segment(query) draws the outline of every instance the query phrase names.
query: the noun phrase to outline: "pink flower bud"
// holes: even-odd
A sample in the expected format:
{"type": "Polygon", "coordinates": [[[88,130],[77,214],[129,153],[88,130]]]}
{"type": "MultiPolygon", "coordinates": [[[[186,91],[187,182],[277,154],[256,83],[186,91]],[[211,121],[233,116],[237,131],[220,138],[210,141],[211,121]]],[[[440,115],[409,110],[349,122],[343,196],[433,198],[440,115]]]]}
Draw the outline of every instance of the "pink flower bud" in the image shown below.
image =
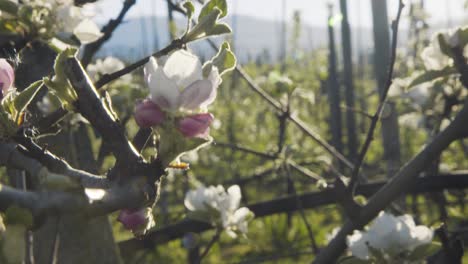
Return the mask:
{"type": "Polygon", "coordinates": [[[0,59],[0,87],[2,98],[4,94],[5,95],[12,86],[14,82],[14,71],[12,67],[5,59],[1,58],[0,59]]]}
{"type": "Polygon", "coordinates": [[[142,226],[146,226],[147,222],[148,222],[147,217],[147,212],[146,208],[143,208],[138,210],[124,209],[121,210],[117,219],[117,220],[123,224],[126,229],[131,230],[135,230],[141,228],[142,226]]]}
{"type": "Polygon", "coordinates": [[[214,120],[214,116],[210,113],[201,113],[203,114],[198,114],[190,116],[187,116],[181,119],[178,123],[178,129],[184,136],[189,138],[196,137],[204,137],[208,136],[209,132],[209,127],[213,120],[214,120]]]}
{"type": "Polygon", "coordinates": [[[138,103],[137,103],[135,111],[135,119],[137,124],[141,127],[145,128],[158,125],[162,123],[165,119],[165,115],[161,109],[153,102],[149,99],[146,99],[138,103]]]}

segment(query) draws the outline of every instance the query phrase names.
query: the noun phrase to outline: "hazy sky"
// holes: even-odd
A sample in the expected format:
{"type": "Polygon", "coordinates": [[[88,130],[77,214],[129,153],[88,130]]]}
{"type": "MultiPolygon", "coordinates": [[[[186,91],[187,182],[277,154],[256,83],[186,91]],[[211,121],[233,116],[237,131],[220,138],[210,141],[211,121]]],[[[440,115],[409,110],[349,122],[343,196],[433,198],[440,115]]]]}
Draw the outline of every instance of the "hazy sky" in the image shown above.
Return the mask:
{"type": "MultiPolygon", "coordinates": [[[[270,20],[281,20],[283,12],[282,4],[283,0],[227,0],[232,14],[247,15],[270,20]]],[[[312,25],[325,25],[327,14],[327,3],[331,2],[335,4],[335,11],[339,10],[338,0],[285,0],[286,10],[285,15],[289,21],[294,10],[300,10],[305,23],[312,25]]],[[[429,24],[438,23],[443,23],[448,25],[453,21],[461,20],[468,17],[468,11],[462,7],[465,0],[425,0],[426,9],[430,15],[429,24]]],[[[371,19],[370,4],[372,0],[348,0],[350,23],[353,25],[361,25],[365,27],[371,27],[371,19]]],[[[167,8],[165,0],[138,0],[136,5],[130,11],[128,15],[132,17],[155,14],[162,16],[167,16],[167,8]]],[[[101,21],[116,16],[121,7],[122,0],[100,0],[98,6],[100,11],[97,19],[101,21]]],[[[387,0],[390,16],[394,18],[398,5],[398,0],[387,0]]],[[[408,12],[408,7],[405,11],[408,12]]]]}

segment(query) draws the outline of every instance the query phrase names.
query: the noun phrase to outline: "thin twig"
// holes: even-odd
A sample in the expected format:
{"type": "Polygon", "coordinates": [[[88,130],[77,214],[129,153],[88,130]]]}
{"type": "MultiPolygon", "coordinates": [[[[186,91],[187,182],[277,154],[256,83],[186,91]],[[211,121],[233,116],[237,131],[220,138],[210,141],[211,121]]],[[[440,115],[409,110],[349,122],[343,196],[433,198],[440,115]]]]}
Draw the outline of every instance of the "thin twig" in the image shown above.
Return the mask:
{"type": "Polygon", "coordinates": [[[106,74],[101,77],[95,84],[96,89],[100,89],[101,87],[118,78],[129,73],[146,64],[152,56],[158,58],[164,56],[168,54],[174,50],[182,48],[186,44],[180,39],[175,39],[167,46],[159,51],[155,53],[150,56],[143,58],[136,62],[128,66],[123,69],[110,74],[106,74]]]}
{"type": "Polygon", "coordinates": [[[267,153],[258,151],[234,144],[227,143],[221,142],[214,142],[216,143],[212,145],[214,146],[228,148],[239,151],[251,154],[267,159],[275,159],[278,157],[277,156],[267,153]]]}
{"type": "Polygon", "coordinates": [[[199,263],[201,263],[201,261],[209,252],[213,245],[217,242],[220,237],[222,231],[221,229],[217,229],[215,234],[212,238],[208,244],[205,248],[204,250],[200,255],[199,259],[199,263]]]}
{"type": "MultiPolygon", "coordinates": [[[[350,168],[353,168],[353,164],[340,153],[336,149],[321,138],[319,134],[312,130],[301,120],[297,117],[291,114],[287,114],[287,118],[291,121],[302,131],[316,142],[321,146],[328,152],[338,160],[350,168]]],[[[235,69],[239,74],[247,83],[249,87],[263,98],[267,102],[277,110],[284,113],[284,109],[278,101],[270,96],[270,95],[255,83],[251,78],[243,69],[240,65],[237,65],[235,69]]],[[[212,41],[208,39],[209,42],[214,44],[212,41]]]]}
{"type": "Polygon", "coordinates": [[[372,119],[373,117],[374,116],[360,109],[354,108],[349,107],[345,105],[340,105],[340,108],[344,110],[348,110],[362,115],[367,118],[372,119]]]}
{"type": "Polygon", "coordinates": [[[359,178],[359,172],[368,150],[373,139],[374,133],[379,120],[386,103],[387,95],[393,79],[393,75],[396,58],[396,53],[398,38],[398,28],[404,4],[402,0],[400,0],[396,19],[392,23],[392,42],[390,60],[389,69],[384,89],[380,95],[380,102],[378,108],[376,112],[372,117],[370,127],[367,134],[366,139],[356,160],[355,165],[352,172],[350,182],[348,188],[353,193],[358,182],[359,178]]]}
{"type": "Polygon", "coordinates": [[[322,180],[322,177],[321,177],[317,174],[302,166],[291,160],[287,162],[289,166],[290,166],[300,173],[306,176],[315,181],[319,181],[322,180]]]}
{"type": "Polygon", "coordinates": [[[104,43],[110,39],[113,33],[120,24],[122,23],[125,16],[130,9],[136,2],[136,0],[126,0],[123,4],[123,6],[117,18],[110,20],[107,25],[103,27],[101,31],[104,34],[99,39],[85,46],[81,62],[85,68],[90,62],[96,52],[101,48],[104,43]]]}
{"type": "Polygon", "coordinates": [[[308,233],[309,238],[311,242],[311,247],[314,254],[318,254],[319,248],[316,242],[314,234],[311,226],[307,219],[302,203],[302,202],[298,195],[291,176],[291,172],[289,166],[291,165],[286,164],[285,166],[285,170],[287,174],[288,179],[293,182],[292,183],[292,194],[295,198],[297,207],[308,233]]]}

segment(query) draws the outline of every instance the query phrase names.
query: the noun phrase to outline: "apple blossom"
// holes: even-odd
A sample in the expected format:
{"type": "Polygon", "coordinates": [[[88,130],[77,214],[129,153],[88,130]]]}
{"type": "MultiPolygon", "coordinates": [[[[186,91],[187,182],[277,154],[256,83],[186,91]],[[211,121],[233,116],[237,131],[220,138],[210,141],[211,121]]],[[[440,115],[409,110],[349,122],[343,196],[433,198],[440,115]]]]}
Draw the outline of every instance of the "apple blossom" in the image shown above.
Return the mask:
{"type": "MultiPolygon", "coordinates": [[[[89,64],[87,67],[87,72],[91,79],[95,80],[99,77],[98,76],[106,74],[110,74],[123,69],[125,65],[122,61],[117,58],[110,56],[107,57],[103,59],[97,59],[93,64],[89,64]]],[[[120,78],[121,79],[125,81],[130,81],[131,79],[131,75],[125,75],[120,78]]]]}
{"type": "Polygon", "coordinates": [[[4,98],[3,97],[12,87],[14,82],[15,74],[14,76],[14,71],[12,67],[5,59],[1,58],[0,59],[0,88],[1,94],[0,98],[4,98]]]}
{"type": "MultiPolygon", "coordinates": [[[[174,52],[168,57],[163,66],[158,65],[158,61],[152,56],[144,69],[145,79],[150,91],[150,98],[154,104],[170,116],[175,116],[176,127],[182,135],[188,138],[193,138],[195,137],[204,138],[208,137],[209,127],[214,119],[213,115],[207,112],[207,108],[215,100],[217,93],[217,89],[221,81],[220,75],[217,68],[212,65],[204,77],[202,64],[196,56],[184,50],[180,50],[174,52]]],[[[154,126],[158,125],[163,122],[157,118],[161,115],[157,108],[146,103],[149,107],[137,107],[135,115],[137,119],[144,116],[147,121],[152,114],[156,116],[151,118],[158,121],[148,122],[137,122],[141,127],[154,126]]]]}
{"type": "Polygon", "coordinates": [[[150,90],[151,98],[158,106],[167,111],[199,111],[203,110],[215,100],[218,86],[221,81],[217,68],[213,67],[207,78],[204,78],[201,62],[196,56],[184,50],[179,50],[172,53],[168,58],[163,67],[159,66],[157,60],[152,56],[144,69],[145,75],[145,79],[150,90]]]}
{"type": "Polygon", "coordinates": [[[206,187],[202,186],[194,190],[187,192],[184,203],[188,211],[201,213],[205,215],[204,221],[210,222],[220,228],[226,230],[227,234],[234,238],[237,236],[237,233],[246,234],[248,230],[248,221],[253,217],[253,213],[246,207],[239,208],[241,197],[241,192],[238,185],[234,185],[228,188],[226,192],[222,185],[206,187]]]}
{"type": "Polygon", "coordinates": [[[387,255],[391,257],[400,255],[403,253],[414,250],[418,246],[430,243],[432,241],[433,231],[429,228],[422,225],[416,226],[412,217],[408,215],[403,215],[397,217],[382,211],[366,231],[356,231],[351,235],[347,237],[347,245],[354,256],[363,259],[367,259],[369,256],[369,247],[382,251],[387,255]]]}
{"type": "Polygon", "coordinates": [[[85,9],[89,8],[93,4],[85,4],[86,8],[75,6],[73,0],[48,0],[38,1],[24,0],[21,4],[37,10],[31,18],[35,24],[43,26],[41,33],[52,33],[62,39],[69,39],[73,35],[80,40],[80,44],[86,44],[95,41],[103,35],[96,23],[92,21],[89,12],[85,12],[85,9]]]}
{"type": "Polygon", "coordinates": [[[136,210],[132,209],[122,209],[119,214],[117,220],[123,224],[126,229],[131,230],[134,234],[138,235],[142,235],[146,233],[146,231],[153,227],[155,223],[153,217],[151,208],[141,208],[136,210]]]}
{"type": "Polygon", "coordinates": [[[149,99],[145,99],[137,104],[135,111],[135,120],[138,126],[145,128],[159,125],[164,121],[165,115],[159,107],[149,99]]]}
{"type": "Polygon", "coordinates": [[[186,137],[207,137],[209,133],[209,127],[211,123],[214,119],[213,115],[209,113],[204,113],[183,117],[178,123],[178,130],[186,137]]]}

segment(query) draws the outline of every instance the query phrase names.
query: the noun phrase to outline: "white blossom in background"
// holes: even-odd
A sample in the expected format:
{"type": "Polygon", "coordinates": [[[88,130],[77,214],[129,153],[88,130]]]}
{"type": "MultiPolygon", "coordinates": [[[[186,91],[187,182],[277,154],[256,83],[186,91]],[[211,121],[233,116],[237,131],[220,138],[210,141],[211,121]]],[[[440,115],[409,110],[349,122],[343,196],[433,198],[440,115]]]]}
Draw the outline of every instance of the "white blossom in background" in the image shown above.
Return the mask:
{"type": "MultiPolygon", "coordinates": [[[[446,41],[449,46],[456,46],[459,41],[459,36],[455,30],[451,29],[452,30],[446,30],[435,33],[432,38],[430,45],[423,50],[421,54],[422,59],[426,70],[441,70],[447,66],[453,65],[453,60],[441,51],[437,35],[442,34],[446,41]]],[[[465,46],[464,55],[467,56],[468,54],[468,50],[465,46]]]]}
{"type": "Polygon", "coordinates": [[[410,112],[412,113],[407,113],[399,116],[398,118],[398,122],[400,126],[403,126],[408,128],[415,129],[423,128],[424,126],[424,115],[418,112],[410,112]]]}
{"type": "Polygon", "coordinates": [[[399,256],[404,253],[414,250],[418,246],[431,243],[433,236],[433,231],[429,228],[422,225],[416,226],[413,218],[409,215],[395,216],[389,213],[381,212],[366,231],[356,231],[351,235],[347,237],[347,244],[353,256],[363,259],[368,259],[370,255],[369,247],[382,251],[386,256],[390,258],[399,256]]]}
{"type": "Polygon", "coordinates": [[[88,3],[82,7],[75,6],[73,0],[24,0],[21,5],[26,5],[31,7],[35,10],[37,10],[36,15],[32,18],[35,24],[44,26],[41,31],[48,31],[52,30],[59,38],[64,38],[68,39],[73,35],[77,37],[80,40],[81,44],[87,44],[95,41],[101,37],[102,33],[96,23],[91,19],[94,14],[88,11],[93,9],[93,4],[88,3]]]}
{"type": "MultiPolygon", "coordinates": [[[[121,70],[125,68],[125,64],[120,60],[117,58],[110,56],[107,57],[103,59],[98,59],[93,63],[88,65],[87,68],[87,72],[90,77],[92,80],[96,80],[101,76],[105,74],[110,74],[117,71],[121,70]]],[[[125,75],[118,79],[126,82],[130,82],[131,80],[131,75],[125,75]]]]}
{"type": "Polygon", "coordinates": [[[223,228],[227,233],[227,234],[233,238],[237,237],[237,234],[245,235],[248,231],[248,223],[253,217],[253,213],[246,207],[239,208],[241,199],[241,191],[238,185],[234,185],[225,190],[222,185],[206,187],[202,186],[194,190],[188,191],[185,197],[184,203],[187,209],[199,220],[209,222],[219,228],[223,228]]]}
{"type": "Polygon", "coordinates": [[[423,49],[422,54],[421,52],[421,57],[426,70],[441,70],[445,67],[452,64],[452,59],[442,53],[437,37],[433,37],[430,45],[423,49]]]}

